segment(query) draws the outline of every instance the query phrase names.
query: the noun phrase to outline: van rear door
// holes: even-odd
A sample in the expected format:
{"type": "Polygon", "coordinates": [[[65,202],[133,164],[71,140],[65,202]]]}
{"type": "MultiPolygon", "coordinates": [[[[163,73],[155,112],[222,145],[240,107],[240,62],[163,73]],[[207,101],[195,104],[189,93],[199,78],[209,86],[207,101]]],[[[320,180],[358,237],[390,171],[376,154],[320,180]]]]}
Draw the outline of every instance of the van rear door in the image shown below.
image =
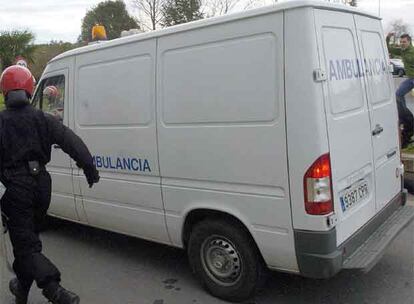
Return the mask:
{"type": "Polygon", "coordinates": [[[336,228],[337,234],[337,245],[339,245],[355,232],[376,214],[375,197],[375,186],[370,115],[365,91],[364,74],[353,14],[323,10],[315,10],[315,23],[319,48],[320,68],[326,72],[327,80],[323,82],[324,96],[332,174],[332,184],[334,204],[334,211],[338,219],[336,228]]]}
{"type": "Polygon", "coordinates": [[[388,70],[388,58],[386,50],[386,46],[384,42],[380,20],[370,18],[356,15],[355,20],[360,49],[364,60],[366,73],[364,78],[367,86],[367,97],[371,123],[373,154],[375,177],[376,205],[377,212],[383,208],[392,198],[396,196],[401,189],[400,170],[400,158],[398,136],[398,117],[396,105],[394,99],[393,89],[391,85],[392,77],[388,70]]]}

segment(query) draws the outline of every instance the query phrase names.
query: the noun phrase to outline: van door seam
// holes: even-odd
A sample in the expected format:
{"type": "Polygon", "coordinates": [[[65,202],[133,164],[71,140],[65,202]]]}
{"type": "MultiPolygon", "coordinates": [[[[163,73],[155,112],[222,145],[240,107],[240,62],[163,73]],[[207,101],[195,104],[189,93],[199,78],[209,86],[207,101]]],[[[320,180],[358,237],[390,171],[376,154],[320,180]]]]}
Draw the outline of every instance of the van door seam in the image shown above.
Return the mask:
{"type": "Polygon", "coordinates": [[[162,181],[162,177],[160,159],[159,129],[158,110],[159,107],[158,100],[158,81],[161,77],[158,75],[159,63],[158,57],[159,51],[158,53],[159,47],[159,38],[155,38],[155,52],[154,61],[155,59],[154,66],[154,87],[155,117],[155,131],[156,143],[157,157],[159,177],[160,195],[163,209],[164,223],[168,238],[171,244],[173,244],[170,232],[169,231],[167,223],[167,218],[166,209],[163,190],[162,181]]]}

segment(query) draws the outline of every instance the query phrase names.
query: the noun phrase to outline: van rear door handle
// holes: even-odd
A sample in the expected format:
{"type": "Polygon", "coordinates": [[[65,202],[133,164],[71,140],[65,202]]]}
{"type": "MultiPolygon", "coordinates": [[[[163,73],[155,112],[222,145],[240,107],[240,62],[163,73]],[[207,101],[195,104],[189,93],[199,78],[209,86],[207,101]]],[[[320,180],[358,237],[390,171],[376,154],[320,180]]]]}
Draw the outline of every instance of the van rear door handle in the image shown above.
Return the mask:
{"type": "Polygon", "coordinates": [[[387,154],[387,158],[390,159],[391,158],[395,155],[396,155],[397,152],[395,150],[387,154]]]}
{"type": "Polygon", "coordinates": [[[375,136],[381,133],[382,131],[383,133],[383,127],[381,127],[378,123],[375,128],[372,132],[372,135],[375,136]]]}

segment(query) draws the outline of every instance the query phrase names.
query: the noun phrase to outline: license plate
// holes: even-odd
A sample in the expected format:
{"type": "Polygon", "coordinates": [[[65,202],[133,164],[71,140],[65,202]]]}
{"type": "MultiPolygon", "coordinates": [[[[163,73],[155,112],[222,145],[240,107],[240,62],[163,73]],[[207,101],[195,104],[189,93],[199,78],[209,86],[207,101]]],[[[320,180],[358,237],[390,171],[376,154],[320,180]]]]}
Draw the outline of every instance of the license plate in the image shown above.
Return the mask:
{"type": "Polygon", "coordinates": [[[342,211],[345,212],[365,199],[369,194],[368,184],[367,181],[363,180],[356,183],[343,192],[340,197],[340,200],[342,211]]]}

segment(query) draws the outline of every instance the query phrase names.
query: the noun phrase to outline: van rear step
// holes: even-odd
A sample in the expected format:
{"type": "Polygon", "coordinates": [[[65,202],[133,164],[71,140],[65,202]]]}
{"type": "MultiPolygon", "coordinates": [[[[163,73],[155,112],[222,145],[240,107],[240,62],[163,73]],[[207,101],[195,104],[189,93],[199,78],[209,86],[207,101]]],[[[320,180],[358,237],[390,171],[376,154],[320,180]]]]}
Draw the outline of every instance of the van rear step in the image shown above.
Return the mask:
{"type": "Polygon", "coordinates": [[[414,207],[410,206],[402,206],[397,209],[363,244],[350,256],[343,262],[342,269],[358,269],[364,272],[368,272],[382,256],[386,248],[402,229],[408,225],[414,219],[414,207]]]}

